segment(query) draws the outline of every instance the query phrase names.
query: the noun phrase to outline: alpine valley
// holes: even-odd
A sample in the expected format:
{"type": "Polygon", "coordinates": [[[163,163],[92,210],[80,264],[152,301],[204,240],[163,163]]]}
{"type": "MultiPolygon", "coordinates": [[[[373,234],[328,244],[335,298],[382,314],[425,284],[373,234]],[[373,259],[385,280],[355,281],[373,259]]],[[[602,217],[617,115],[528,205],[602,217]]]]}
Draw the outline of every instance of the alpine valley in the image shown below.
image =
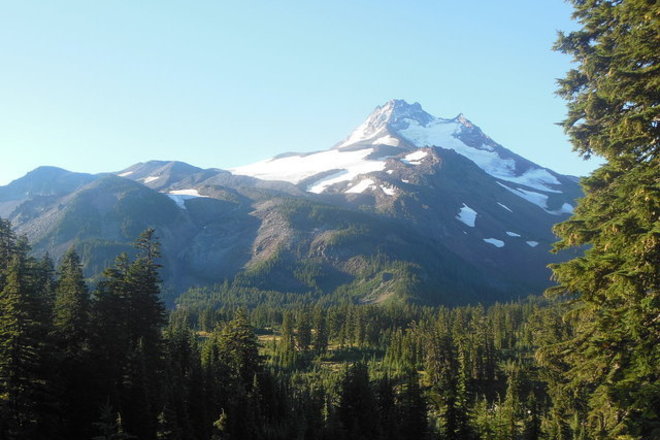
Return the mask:
{"type": "Polygon", "coordinates": [[[550,227],[568,217],[580,192],[576,177],[558,174],[518,155],[495,142],[462,114],[452,119],[435,118],[417,105],[394,99],[379,107],[345,139],[328,150],[304,154],[286,153],[264,161],[229,170],[199,168],[180,162],[153,161],[136,164],[121,171],[92,175],[43,166],[0,188],[0,217],[9,219],[18,233],[27,235],[36,254],[48,253],[56,259],[75,245],[88,276],[95,280],[120,252],[132,252],[131,242],[146,228],[154,227],[162,245],[162,276],[169,303],[192,286],[199,295],[217,289],[250,292],[256,296],[349,299],[361,302],[410,301],[428,304],[455,304],[504,300],[540,292],[550,284],[547,264],[567,257],[548,252],[555,239],[550,227]]]}

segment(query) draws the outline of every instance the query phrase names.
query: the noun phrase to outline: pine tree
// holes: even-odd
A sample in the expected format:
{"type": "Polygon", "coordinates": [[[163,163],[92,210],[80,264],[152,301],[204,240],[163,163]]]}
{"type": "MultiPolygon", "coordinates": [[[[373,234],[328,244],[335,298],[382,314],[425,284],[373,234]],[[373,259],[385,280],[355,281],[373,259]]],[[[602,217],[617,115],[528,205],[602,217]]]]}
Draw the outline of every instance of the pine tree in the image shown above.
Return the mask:
{"type": "Polygon", "coordinates": [[[161,401],[161,383],[164,367],[163,361],[162,327],[165,323],[164,308],[159,296],[160,292],[158,271],[160,266],[155,262],[159,255],[159,246],[153,229],[148,229],[135,241],[139,252],[132,262],[125,253],[116,258],[115,265],[104,272],[104,276],[94,293],[92,329],[91,357],[95,359],[100,398],[110,396],[112,405],[122,408],[125,424],[129,431],[143,438],[152,438],[156,432],[158,411],[163,405],[161,401]]]}
{"type": "Polygon", "coordinates": [[[27,433],[34,416],[31,412],[31,380],[38,361],[34,331],[36,324],[31,315],[31,310],[24,283],[25,271],[25,264],[23,258],[18,255],[14,255],[5,272],[5,280],[4,287],[0,295],[0,417],[0,431],[6,432],[7,438],[19,438],[27,433]]]}
{"type": "Polygon", "coordinates": [[[505,398],[503,405],[503,412],[506,419],[506,438],[510,440],[515,440],[518,436],[519,427],[518,423],[522,416],[522,408],[520,400],[521,391],[520,368],[516,362],[511,361],[506,363],[503,368],[507,375],[507,386],[505,398]]]}
{"type": "Polygon", "coordinates": [[[283,315],[282,322],[280,330],[281,336],[277,344],[274,358],[275,364],[281,367],[288,368],[295,366],[298,361],[298,353],[296,349],[293,322],[293,313],[287,310],[283,315]]]}
{"type": "Polygon", "coordinates": [[[305,309],[298,314],[297,321],[297,331],[295,336],[296,345],[300,351],[304,352],[308,350],[311,344],[312,340],[312,326],[311,317],[309,311],[305,309]]]}
{"type": "Polygon", "coordinates": [[[101,416],[99,421],[95,423],[95,426],[100,435],[93,437],[93,440],[126,440],[135,439],[136,437],[126,432],[125,431],[120,413],[114,413],[112,407],[108,402],[101,408],[101,416]]]}
{"type": "Polygon", "coordinates": [[[340,398],[338,410],[338,415],[346,434],[347,440],[353,440],[377,438],[379,432],[378,420],[376,412],[376,402],[370,386],[369,379],[368,369],[366,365],[362,363],[356,363],[347,370],[341,385],[340,398]]]}
{"type": "Polygon", "coordinates": [[[397,408],[395,401],[394,385],[389,376],[385,377],[377,381],[375,393],[377,413],[378,413],[383,434],[383,440],[393,440],[399,438],[399,418],[397,412],[397,408]]]}
{"type": "Polygon", "coordinates": [[[425,367],[429,377],[431,385],[432,400],[436,406],[436,410],[442,415],[443,422],[444,438],[451,440],[456,440],[460,438],[458,432],[462,424],[462,420],[467,418],[467,414],[460,413],[462,409],[457,403],[457,379],[456,375],[458,368],[454,343],[449,334],[438,334],[434,332],[427,335],[425,367]]]}
{"type": "Polygon", "coordinates": [[[525,405],[526,411],[522,436],[522,440],[538,440],[541,434],[541,430],[539,414],[539,408],[535,394],[532,391],[529,395],[525,405]]]}
{"type": "Polygon", "coordinates": [[[55,300],[53,314],[53,325],[58,345],[63,350],[72,356],[80,351],[88,335],[89,303],[88,290],[85,283],[79,258],[74,249],[70,249],[65,255],[59,268],[59,275],[55,292],[55,300]]]}
{"type": "Polygon", "coordinates": [[[218,345],[219,357],[230,369],[234,377],[242,381],[245,386],[249,389],[253,381],[254,376],[261,370],[262,365],[262,361],[258,351],[258,341],[254,332],[247,319],[245,311],[241,309],[236,314],[233,320],[228,323],[220,332],[218,339],[218,345]]]}
{"type": "Polygon", "coordinates": [[[406,375],[406,379],[405,386],[400,396],[400,438],[406,440],[412,440],[425,439],[427,432],[427,405],[421,390],[419,383],[419,376],[416,370],[410,370],[406,375]]]}
{"type": "Polygon", "coordinates": [[[182,437],[179,429],[176,423],[176,415],[170,407],[166,405],[158,416],[157,422],[158,422],[156,434],[156,440],[180,440],[182,437]]]}
{"type": "Polygon", "coordinates": [[[7,266],[2,271],[4,280],[0,298],[0,430],[7,439],[34,438],[47,427],[43,421],[46,416],[44,409],[48,395],[45,363],[47,323],[39,320],[47,315],[39,301],[40,287],[34,277],[35,261],[27,257],[27,246],[18,244],[7,266]]]}
{"type": "Polygon", "coordinates": [[[124,366],[123,383],[124,390],[122,408],[126,409],[126,425],[131,432],[141,438],[151,438],[155,433],[157,425],[158,408],[162,406],[160,399],[162,387],[160,381],[164,368],[162,361],[163,348],[162,328],[165,323],[164,306],[160,298],[159,264],[155,260],[160,257],[160,246],[155,236],[155,230],[150,228],[140,235],[135,243],[138,253],[135,259],[128,267],[125,280],[126,286],[128,344],[127,361],[124,366]]]}
{"type": "Polygon", "coordinates": [[[92,368],[89,357],[89,318],[90,308],[88,290],[84,280],[79,258],[72,248],[64,256],[58,270],[58,278],[54,289],[55,295],[53,311],[51,336],[55,348],[54,358],[53,379],[59,386],[56,394],[59,404],[63,436],[69,438],[87,438],[89,426],[96,417],[94,411],[97,402],[90,396],[92,368]]]}
{"type": "Polygon", "coordinates": [[[660,308],[659,264],[660,256],[660,159],[657,154],[660,147],[660,42],[658,25],[660,6],[657,2],[644,0],[590,1],[572,0],[581,29],[559,37],[555,49],[573,56],[576,66],[560,82],[559,94],[568,101],[568,116],[563,124],[577,152],[586,158],[594,154],[604,158],[604,164],[581,182],[585,195],[579,202],[572,217],[554,229],[561,239],[555,246],[556,250],[579,246],[588,247],[583,256],[552,267],[559,286],[548,293],[576,295],[574,312],[579,318],[575,337],[565,343],[566,359],[572,367],[569,373],[573,389],[587,390],[589,410],[588,436],[599,439],[660,437],[660,420],[656,417],[660,403],[660,322],[657,318],[660,308]]]}
{"type": "Polygon", "coordinates": [[[314,311],[314,325],[315,331],[313,337],[312,344],[314,349],[316,353],[321,354],[325,353],[328,347],[328,342],[329,336],[328,332],[326,314],[324,309],[317,307],[314,311]]]}
{"type": "Polygon", "coordinates": [[[155,260],[160,257],[159,243],[155,236],[155,230],[150,228],[143,232],[136,241],[135,246],[138,250],[138,256],[128,268],[126,280],[128,292],[128,305],[129,309],[128,322],[131,341],[134,345],[140,339],[144,340],[148,350],[160,348],[162,327],[165,323],[165,309],[160,297],[160,284],[159,273],[160,266],[155,260]]]}
{"type": "MultiPolygon", "coordinates": [[[[11,226],[11,223],[7,220],[0,218],[0,269],[7,268],[12,258],[16,251],[16,236],[11,226]]],[[[1,269],[0,272],[0,288],[3,288],[6,276],[1,269]]]]}

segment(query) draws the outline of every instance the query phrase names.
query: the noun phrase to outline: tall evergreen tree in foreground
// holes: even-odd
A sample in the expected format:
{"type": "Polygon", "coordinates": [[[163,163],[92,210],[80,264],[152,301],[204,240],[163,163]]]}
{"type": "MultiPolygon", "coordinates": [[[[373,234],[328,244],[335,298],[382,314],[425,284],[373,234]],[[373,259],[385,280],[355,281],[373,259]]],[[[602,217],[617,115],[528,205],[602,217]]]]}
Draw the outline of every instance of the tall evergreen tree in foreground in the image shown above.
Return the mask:
{"type": "Polygon", "coordinates": [[[40,281],[46,280],[37,261],[28,256],[29,247],[24,239],[17,239],[7,221],[0,219],[0,439],[17,439],[41,436],[48,432],[51,413],[46,407],[50,403],[46,368],[45,355],[48,350],[46,339],[46,317],[50,314],[46,302],[42,301],[44,286],[40,281]]]}
{"type": "Polygon", "coordinates": [[[57,342],[61,349],[71,356],[79,354],[82,343],[86,340],[88,330],[89,296],[81,266],[80,260],[74,249],[70,249],[63,257],[59,270],[59,277],[55,291],[55,298],[53,314],[53,324],[57,342]]]}
{"type": "Polygon", "coordinates": [[[660,438],[660,420],[656,411],[660,406],[660,308],[658,263],[660,259],[660,160],[657,155],[660,144],[660,4],[650,0],[571,0],[575,8],[574,17],[582,25],[581,29],[559,37],[555,49],[572,56],[577,65],[560,82],[559,94],[568,101],[569,113],[563,125],[578,153],[587,158],[595,154],[605,159],[604,164],[582,182],[585,197],[581,199],[572,218],[554,228],[561,240],[554,246],[556,250],[584,246],[588,248],[582,257],[553,266],[554,276],[560,285],[549,292],[575,298],[571,319],[577,320],[573,337],[558,344],[556,349],[564,351],[568,367],[565,377],[575,396],[581,395],[587,398],[587,418],[574,432],[585,432],[590,439],[637,439],[660,438]]]}

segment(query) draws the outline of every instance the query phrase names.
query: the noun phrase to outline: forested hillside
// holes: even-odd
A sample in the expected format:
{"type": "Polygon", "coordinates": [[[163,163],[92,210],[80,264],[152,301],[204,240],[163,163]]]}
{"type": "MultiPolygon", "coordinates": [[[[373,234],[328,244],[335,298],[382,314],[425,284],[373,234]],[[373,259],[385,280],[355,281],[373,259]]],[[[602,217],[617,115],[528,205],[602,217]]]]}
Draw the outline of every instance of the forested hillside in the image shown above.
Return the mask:
{"type": "Polygon", "coordinates": [[[583,401],[572,398],[565,342],[576,335],[580,321],[565,313],[574,307],[564,302],[550,303],[535,297],[518,303],[453,308],[406,305],[361,305],[344,302],[321,305],[302,298],[292,302],[264,303],[248,309],[221,300],[212,307],[189,299],[167,315],[158,296],[158,244],[151,229],[136,240],[137,256],[132,260],[121,254],[92,291],[84,282],[78,256],[71,250],[56,269],[48,259],[37,260],[29,256],[29,244],[15,236],[5,220],[0,235],[2,301],[0,311],[0,426],[3,439],[318,439],[536,439],[587,438],[583,401]]]}
{"type": "MultiPolygon", "coordinates": [[[[17,235],[8,220],[0,219],[0,440],[121,440],[238,440],[303,439],[356,440],[660,440],[660,162],[659,5],[649,0],[595,1],[572,0],[581,29],[559,37],[556,49],[574,56],[575,66],[560,82],[560,95],[569,101],[569,113],[563,125],[581,156],[600,155],[604,164],[581,182],[584,194],[571,217],[553,228],[559,239],[553,251],[584,250],[576,259],[550,265],[557,283],[542,297],[483,305],[467,265],[451,272],[462,284],[441,278],[417,291],[420,275],[409,262],[387,259],[371,244],[408,235],[387,223],[379,223],[360,243],[353,235],[358,223],[342,224],[342,218],[363,218],[360,209],[338,219],[327,205],[279,200],[274,218],[277,225],[299,225],[323,235],[324,245],[316,248],[329,261],[334,261],[330,244],[344,241],[369,250],[369,258],[349,260],[358,277],[334,286],[307,257],[294,264],[275,251],[226,282],[189,289],[168,311],[162,297],[162,261],[158,231],[150,227],[140,234],[127,254],[121,245],[113,263],[91,281],[84,278],[79,250],[71,246],[55,264],[49,256],[35,257],[27,238],[17,235]],[[424,295],[451,304],[451,295],[466,295],[461,286],[472,286],[467,305],[456,307],[421,305],[424,295]],[[330,235],[314,226],[319,219],[340,223],[330,235]],[[381,286],[388,283],[389,301],[378,301],[381,286]],[[317,294],[332,287],[332,295],[317,294]]],[[[151,195],[165,210],[187,209],[137,183],[113,176],[103,182],[151,195]]],[[[89,175],[67,176],[59,178],[49,197],[86,183],[89,175]]],[[[82,214],[66,233],[103,225],[82,214]]],[[[410,257],[426,259],[424,243],[405,240],[410,257]]],[[[465,205],[453,219],[470,228],[475,219],[465,205]]],[[[140,223],[122,223],[112,216],[124,234],[137,232],[140,223]]],[[[33,200],[18,213],[28,217],[40,211],[33,200]]],[[[123,202],[146,208],[131,197],[123,202]]],[[[438,260],[449,265],[457,260],[438,260]]]]}
{"type": "Polygon", "coordinates": [[[29,245],[15,236],[5,220],[0,235],[2,254],[0,337],[1,423],[3,438],[98,439],[122,438],[159,439],[279,439],[302,438],[354,439],[489,438],[538,438],[541,432],[552,434],[579,429],[579,421],[562,418],[560,411],[572,411],[558,395],[558,382],[551,372],[564,367],[551,345],[573,330],[570,323],[560,320],[560,304],[549,308],[537,300],[489,307],[426,308],[409,305],[367,306],[346,303],[321,306],[303,300],[285,306],[263,305],[246,310],[229,305],[211,308],[182,305],[169,314],[169,325],[158,292],[158,243],[149,229],[136,242],[137,256],[130,260],[121,255],[92,292],[83,280],[78,256],[71,250],[56,269],[48,259],[36,260],[28,255],[29,245]],[[543,354],[534,358],[535,348],[544,347],[543,354]]]}

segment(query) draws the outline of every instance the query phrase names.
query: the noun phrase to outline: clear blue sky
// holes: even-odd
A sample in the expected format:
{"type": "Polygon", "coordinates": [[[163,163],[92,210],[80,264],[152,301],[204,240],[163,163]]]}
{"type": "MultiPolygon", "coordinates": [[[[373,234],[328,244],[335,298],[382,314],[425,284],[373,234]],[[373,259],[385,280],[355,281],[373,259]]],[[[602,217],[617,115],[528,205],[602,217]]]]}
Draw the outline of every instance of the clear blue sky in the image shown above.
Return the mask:
{"type": "Polygon", "coordinates": [[[438,0],[402,1],[290,1],[50,1],[0,1],[0,184],[4,184],[43,164],[84,172],[116,171],[149,159],[180,160],[202,167],[230,168],[286,152],[325,149],[342,139],[378,105],[394,97],[418,102],[435,116],[452,117],[462,112],[499,143],[540,164],[563,173],[585,175],[595,167],[595,162],[585,162],[575,155],[560,127],[553,125],[565,115],[565,102],[554,96],[555,82],[569,67],[569,58],[550,50],[557,31],[574,29],[570,7],[560,0],[517,0],[462,2],[438,0]]]}

